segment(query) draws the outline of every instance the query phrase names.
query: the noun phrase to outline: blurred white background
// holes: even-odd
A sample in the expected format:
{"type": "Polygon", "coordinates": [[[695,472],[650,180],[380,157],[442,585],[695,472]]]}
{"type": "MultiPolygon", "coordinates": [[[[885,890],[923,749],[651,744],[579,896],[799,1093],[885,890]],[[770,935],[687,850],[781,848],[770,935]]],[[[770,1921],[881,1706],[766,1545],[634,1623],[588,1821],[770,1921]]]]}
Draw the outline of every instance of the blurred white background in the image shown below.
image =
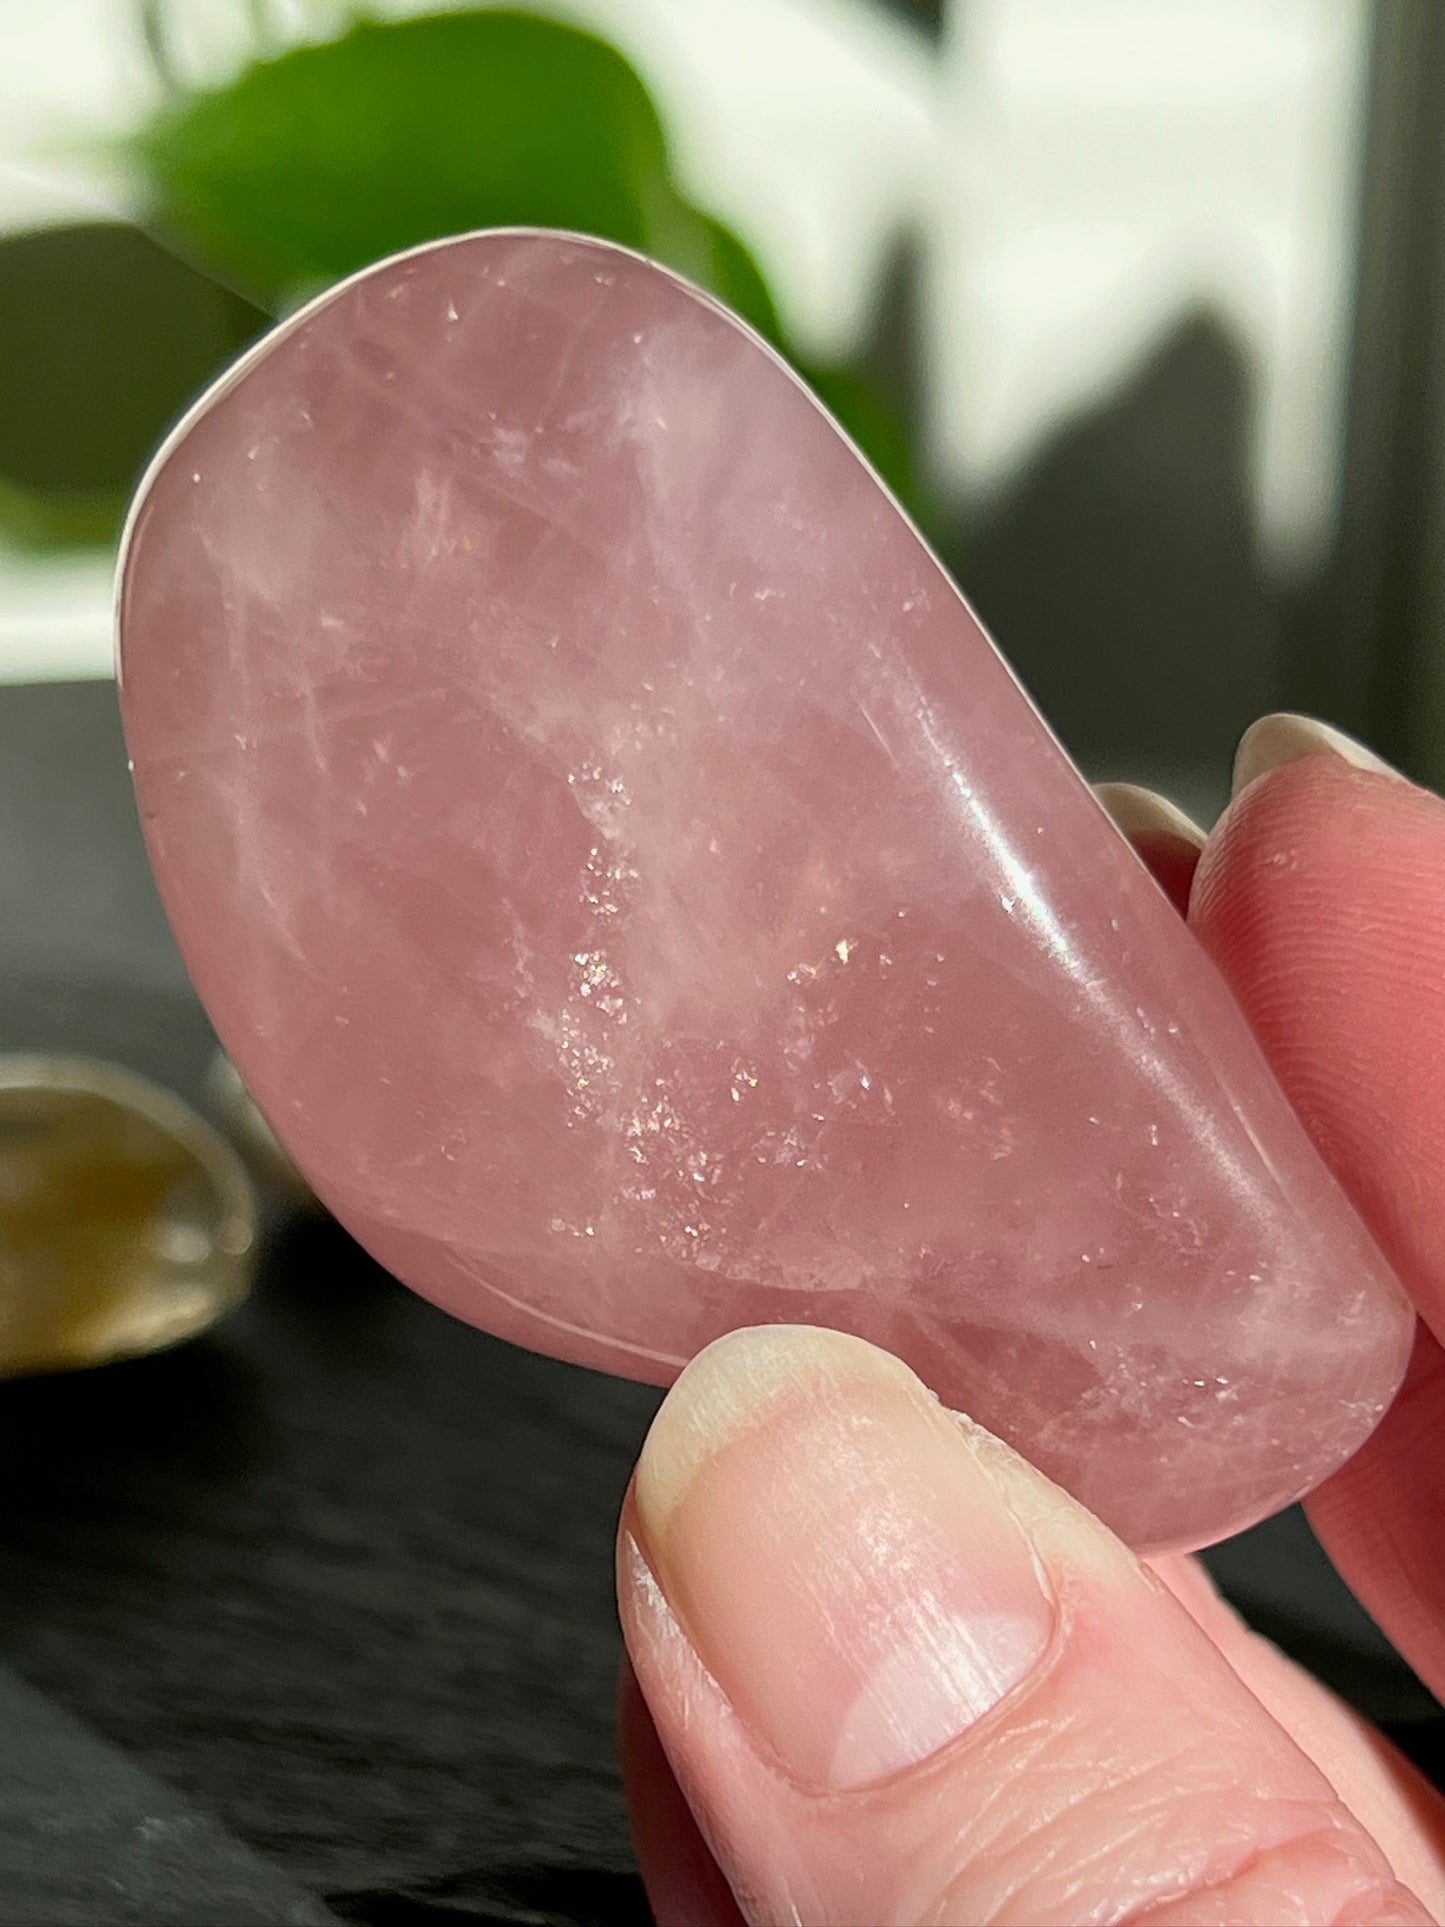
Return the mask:
{"type": "MultiPolygon", "coordinates": [[[[1256,359],[1253,490],[1265,552],[1284,575],[1308,565],[1329,529],[1338,480],[1365,20],[1359,0],[959,0],[938,46],[921,28],[864,0],[580,0],[560,12],[615,39],[655,89],[691,190],[752,242],[798,337],[825,352],[846,346],[866,323],[888,239],[905,216],[925,243],[925,368],[935,470],[963,495],[979,496],[1003,484],[1062,415],[1110,390],[1183,308],[1204,299],[1227,316],[1256,359]]],[[[95,159],[94,136],[125,131],[146,109],[151,82],[130,0],[0,0],[0,230],[127,208],[126,181],[95,159]]],[[[109,674],[111,558],[40,559],[0,548],[0,681],[109,674]]],[[[237,56],[246,9],[233,0],[189,0],[180,14],[188,75],[220,78],[237,56]]],[[[324,7],[299,0],[274,10],[298,37],[335,23],[324,7]]],[[[436,11],[392,0],[378,12],[436,11]]]]}

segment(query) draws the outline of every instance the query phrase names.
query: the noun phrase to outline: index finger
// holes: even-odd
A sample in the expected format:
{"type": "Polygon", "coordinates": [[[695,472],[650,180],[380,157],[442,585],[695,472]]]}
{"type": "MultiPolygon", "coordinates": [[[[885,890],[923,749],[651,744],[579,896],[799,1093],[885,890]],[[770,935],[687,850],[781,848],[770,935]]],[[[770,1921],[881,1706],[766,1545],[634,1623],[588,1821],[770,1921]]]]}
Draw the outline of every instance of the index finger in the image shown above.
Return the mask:
{"type": "Polygon", "coordinates": [[[1445,1361],[1438,1340],[1445,1331],[1445,802],[1380,767],[1374,758],[1318,727],[1273,718],[1259,727],[1241,762],[1253,778],[1231,805],[1201,859],[1191,898],[1190,921],[1227,976],[1291,1099],[1411,1294],[1425,1324],[1405,1390],[1365,1448],[1308,1502],[1312,1523],[1348,1583],[1423,1678],[1445,1692],[1445,1361]]]}

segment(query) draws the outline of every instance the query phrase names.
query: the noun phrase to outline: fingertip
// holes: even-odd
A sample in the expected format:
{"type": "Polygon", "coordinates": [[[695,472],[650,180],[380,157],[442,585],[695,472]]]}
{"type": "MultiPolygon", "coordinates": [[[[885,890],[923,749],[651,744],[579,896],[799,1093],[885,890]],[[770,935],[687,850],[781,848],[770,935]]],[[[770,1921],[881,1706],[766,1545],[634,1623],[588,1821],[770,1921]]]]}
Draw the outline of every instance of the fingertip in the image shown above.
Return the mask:
{"type": "Polygon", "coordinates": [[[1127,836],[1146,835],[1167,835],[1202,851],[1207,832],[1167,797],[1149,788],[1127,782],[1102,782],[1094,786],[1096,796],[1118,828],[1127,836]]]}
{"type": "Polygon", "coordinates": [[[769,1757],[798,1783],[831,1792],[880,1781],[925,1759],[991,1712],[1043,1661],[1056,1616],[1032,1546],[964,1433],[903,1364],[861,1340],[812,1327],[769,1327],[733,1333],[695,1360],[666,1399],[642,1453],[635,1488],[635,1513],[643,1552],[687,1636],[769,1757]],[[958,1533],[968,1534],[969,1558],[957,1558],[958,1533]],[[868,1547],[888,1548],[886,1561],[859,1554],[868,1547]]]}
{"type": "Polygon", "coordinates": [[[1119,830],[1124,834],[1178,911],[1186,912],[1195,871],[1206,840],[1206,832],[1172,801],[1153,790],[1129,783],[1106,782],[1095,785],[1095,795],[1119,830]]]}
{"type": "Polygon", "coordinates": [[[717,1338],[691,1359],[661,1405],[647,1436],[636,1473],[637,1508],[652,1539],[660,1541],[694,1483],[730,1442],[766,1425],[776,1409],[817,1397],[845,1398],[851,1385],[864,1385],[881,1376],[902,1384],[915,1380],[905,1365],[860,1338],[824,1327],[767,1325],[738,1328],[717,1338]]]}
{"type": "Polygon", "coordinates": [[[1269,771],[1292,761],[1315,755],[1332,756],[1350,766],[1383,775],[1397,775],[1390,765],[1368,746],[1330,724],[1305,715],[1280,712],[1261,717],[1245,731],[1236,751],[1232,779],[1232,794],[1236,796],[1269,771]]]}
{"type": "Polygon", "coordinates": [[[1427,1315],[1445,1309],[1445,1054],[1431,1046],[1445,1031],[1445,802],[1392,774],[1323,751],[1289,758],[1256,775],[1232,802],[1201,858],[1191,897],[1190,924],[1221,967],[1287,1091],[1321,1150],[1427,1315]]]}

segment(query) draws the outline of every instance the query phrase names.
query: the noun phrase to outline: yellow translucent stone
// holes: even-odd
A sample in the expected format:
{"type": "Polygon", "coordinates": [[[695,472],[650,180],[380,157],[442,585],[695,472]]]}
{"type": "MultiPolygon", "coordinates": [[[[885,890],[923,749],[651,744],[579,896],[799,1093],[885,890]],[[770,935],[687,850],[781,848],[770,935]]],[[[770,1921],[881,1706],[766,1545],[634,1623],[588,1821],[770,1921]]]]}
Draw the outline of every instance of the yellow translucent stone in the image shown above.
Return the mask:
{"type": "Polygon", "coordinates": [[[230,1059],[220,1051],[213,1060],[207,1078],[208,1095],[258,1184],[277,1192],[290,1207],[319,1213],[323,1209],[311,1188],[287,1153],[230,1059]]]}
{"type": "Polygon", "coordinates": [[[256,1245],[255,1207],[244,1167],[224,1139],[180,1100],[124,1070],[79,1059],[0,1057],[0,1376],[80,1368],[160,1350],[199,1333],[237,1305],[248,1292],[256,1245]]]}

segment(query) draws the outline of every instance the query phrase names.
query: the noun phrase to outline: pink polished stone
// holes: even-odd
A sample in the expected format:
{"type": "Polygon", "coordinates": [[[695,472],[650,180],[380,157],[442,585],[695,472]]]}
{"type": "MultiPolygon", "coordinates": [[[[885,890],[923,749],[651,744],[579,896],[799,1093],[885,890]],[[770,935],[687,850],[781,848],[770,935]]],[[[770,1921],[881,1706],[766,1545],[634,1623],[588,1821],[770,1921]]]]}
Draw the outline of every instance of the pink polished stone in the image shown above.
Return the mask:
{"type": "Polygon", "coordinates": [[[470,1322],[572,1360],[662,1382],[712,1336],[747,1321],[815,1321],[850,1328],[902,1354],[944,1398],[1004,1435],[1140,1546],[1197,1545],[1244,1526],[1315,1484],[1361,1443],[1397,1387],[1413,1323],[1397,1286],[1294,1118],[1221,980],[1062,754],[934,558],[837,429],[758,339],[706,297],[641,259],[574,237],[507,231],[446,242],[376,267],[288,321],[181,425],[147,479],[128,537],[121,612],[124,711],[150,849],[176,932],[215,1025],[298,1164],[343,1222],[403,1280],[470,1322]]]}

